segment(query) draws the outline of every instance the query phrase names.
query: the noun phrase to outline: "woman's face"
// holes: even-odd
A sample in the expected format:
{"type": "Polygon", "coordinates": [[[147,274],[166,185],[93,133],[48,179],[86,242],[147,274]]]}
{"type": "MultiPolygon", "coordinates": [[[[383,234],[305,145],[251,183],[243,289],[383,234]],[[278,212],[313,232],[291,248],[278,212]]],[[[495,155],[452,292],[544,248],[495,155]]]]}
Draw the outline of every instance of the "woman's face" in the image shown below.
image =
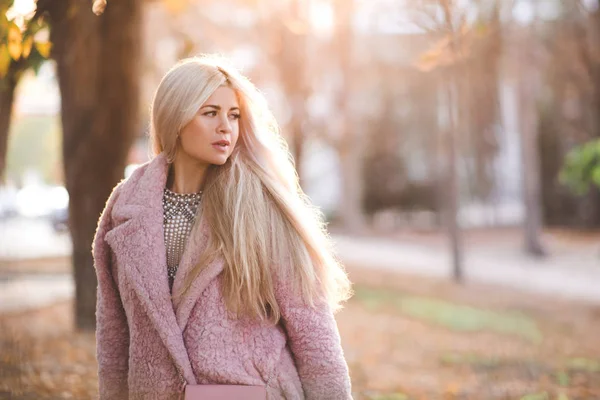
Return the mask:
{"type": "Polygon", "coordinates": [[[180,144],[182,152],[199,163],[208,164],[223,165],[231,154],[236,144],[239,134],[239,126],[240,110],[238,101],[235,91],[227,86],[221,86],[214,92],[200,108],[192,120],[180,131],[180,144]]]}

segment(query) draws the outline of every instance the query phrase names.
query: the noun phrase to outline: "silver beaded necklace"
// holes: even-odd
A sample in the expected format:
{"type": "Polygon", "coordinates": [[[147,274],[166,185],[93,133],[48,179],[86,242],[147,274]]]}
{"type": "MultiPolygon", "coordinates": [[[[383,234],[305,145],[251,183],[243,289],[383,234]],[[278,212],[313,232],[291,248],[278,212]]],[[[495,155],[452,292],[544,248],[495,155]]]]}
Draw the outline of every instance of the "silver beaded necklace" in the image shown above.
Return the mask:
{"type": "Polygon", "coordinates": [[[171,290],[181,257],[184,251],[186,243],[194,223],[202,192],[187,194],[176,193],[165,187],[163,195],[164,231],[164,237],[166,249],[167,263],[167,271],[169,282],[169,286],[171,290]]]}

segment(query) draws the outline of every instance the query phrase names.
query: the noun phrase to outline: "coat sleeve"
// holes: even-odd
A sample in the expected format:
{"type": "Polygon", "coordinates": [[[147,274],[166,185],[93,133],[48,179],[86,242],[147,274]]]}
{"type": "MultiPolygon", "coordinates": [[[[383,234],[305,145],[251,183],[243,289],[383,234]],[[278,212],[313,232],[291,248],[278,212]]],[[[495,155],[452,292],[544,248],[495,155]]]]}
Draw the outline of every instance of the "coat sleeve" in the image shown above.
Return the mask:
{"type": "Polygon", "coordinates": [[[345,360],[338,329],[332,310],[325,301],[317,303],[314,308],[304,303],[300,297],[293,294],[291,286],[286,283],[287,279],[275,278],[275,294],[281,312],[282,322],[288,337],[288,343],[291,349],[306,399],[311,400],[343,400],[352,399],[351,390],[351,383],[347,364],[345,360]]]}
{"type": "Polygon", "coordinates": [[[97,290],[96,317],[96,353],[98,365],[99,400],[128,400],[128,388],[129,330],[126,317],[121,300],[116,280],[113,273],[114,268],[111,250],[104,238],[106,233],[112,228],[111,211],[118,194],[118,185],[112,192],[100,217],[93,244],[92,250],[98,285],[97,290]]]}

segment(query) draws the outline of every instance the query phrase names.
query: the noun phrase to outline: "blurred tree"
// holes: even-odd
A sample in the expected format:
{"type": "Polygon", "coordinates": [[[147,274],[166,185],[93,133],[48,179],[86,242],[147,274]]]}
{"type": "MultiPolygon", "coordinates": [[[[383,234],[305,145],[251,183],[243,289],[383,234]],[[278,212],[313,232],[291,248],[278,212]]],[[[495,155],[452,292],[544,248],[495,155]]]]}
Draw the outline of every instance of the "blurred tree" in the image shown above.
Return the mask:
{"type": "Polygon", "coordinates": [[[341,165],[342,195],[339,215],[344,226],[350,231],[360,232],[364,225],[364,219],[362,209],[362,199],[363,181],[360,177],[363,163],[362,155],[364,146],[364,139],[356,122],[352,117],[351,106],[353,95],[354,76],[352,75],[354,30],[352,24],[355,11],[355,0],[333,0],[334,20],[335,20],[334,37],[332,43],[334,53],[337,59],[336,64],[339,72],[337,77],[338,85],[335,100],[336,119],[332,128],[334,131],[332,141],[337,150],[341,165]]]}
{"type": "Polygon", "coordinates": [[[470,185],[470,192],[474,198],[487,203],[494,203],[496,179],[495,165],[499,147],[497,134],[500,123],[500,112],[499,98],[501,78],[500,74],[502,58],[502,45],[503,25],[500,17],[501,11],[498,2],[490,2],[487,6],[477,9],[477,15],[472,23],[474,31],[471,35],[470,56],[463,66],[465,75],[469,77],[464,83],[464,90],[462,90],[461,109],[464,121],[464,138],[462,146],[463,154],[467,153],[466,158],[473,161],[464,163],[466,169],[470,176],[467,181],[470,185]]]}
{"type": "Polygon", "coordinates": [[[279,44],[280,46],[276,60],[279,68],[281,83],[289,103],[290,117],[288,126],[291,148],[297,173],[302,186],[303,181],[302,170],[302,159],[306,136],[306,122],[307,118],[306,103],[309,93],[306,62],[307,58],[308,24],[308,3],[302,0],[291,0],[287,2],[287,7],[281,9],[282,14],[279,19],[279,23],[274,26],[280,30],[277,36],[281,38],[279,44]]]}
{"type": "MultiPolygon", "coordinates": [[[[434,180],[411,180],[407,170],[407,159],[401,151],[402,147],[402,141],[408,140],[406,134],[410,129],[411,119],[403,118],[393,111],[399,107],[400,100],[395,101],[392,93],[393,85],[383,88],[383,109],[380,117],[373,121],[373,130],[376,134],[376,140],[368,140],[364,148],[365,156],[363,174],[362,178],[364,182],[363,204],[364,210],[369,216],[373,216],[376,212],[385,210],[406,211],[426,210],[436,212],[438,211],[438,194],[434,180]]],[[[430,107],[428,102],[427,107],[422,107],[415,112],[421,112],[430,107]]],[[[417,96],[412,100],[417,102],[421,99],[417,96]]],[[[415,147],[411,145],[411,151],[415,151],[415,147]]],[[[427,93],[425,89],[421,94],[427,93]]],[[[421,118],[416,121],[422,122],[421,118]]]]}
{"type": "Polygon", "coordinates": [[[466,9],[460,4],[452,0],[421,0],[416,6],[416,10],[421,18],[426,20],[422,27],[439,39],[432,48],[421,55],[419,65],[421,69],[429,71],[436,70],[441,75],[440,84],[440,90],[445,114],[443,120],[447,122],[440,127],[442,136],[440,149],[444,158],[442,165],[441,182],[444,186],[443,206],[444,210],[444,222],[447,228],[451,248],[453,277],[458,282],[463,282],[463,252],[462,239],[458,217],[459,209],[459,196],[460,190],[457,169],[457,156],[460,138],[459,133],[464,127],[464,114],[460,112],[460,104],[465,86],[464,63],[470,51],[471,28],[467,21],[466,9]]]}
{"type": "Polygon", "coordinates": [[[123,178],[127,155],[139,126],[138,115],[141,4],[140,0],[123,0],[111,2],[102,16],[97,17],[90,11],[90,4],[76,0],[38,0],[37,8],[48,12],[51,24],[51,39],[54,45],[52,56],[56,60],[61,98],[61,115],[63,130],[63,161],[66,185],[70,199],[69,210],[70,228],[73,245],[73,261],[75,284],[75,304],[76,326],[81,329],[95,329],[96,277],[90,250],[98,218],[113,187],[123,178]]]}
{"type": "Polygon", "coordinates": [[[9,20],[7,16],[9,11],[14,4],[14,0],[0,0],[0,183],[4,180],[9,131],[15,90],[24,72],[31,68],[37,73],[41,65],[48,57],[50,49],[50,45],[47,39],[48,28],[41,12],[34,12],[33,15],[25,16],[15,15],[9,20]]]}
{"type": "MultiPolygon", "coordinates": [[[[541,221],[541,207],[539,163],[536,135],[537,130],[536,81],[531,57],[533,53],[533,38],[528,35],[530,29],[518,29],[510,24],[513,4],[504,4],[500,2],[482,2],[473,7],[451,0],[439,0],[438,5],[431,1],[422,1],[421,6],[429,11],[427,21],[430,29],[444,37],[433,48],[421,57],[421,66],[426,69],[440,69],[446,72],[447,103],[449,119],[456,118],[456,124],[449,123],[455,133],[458,129],[463,135],[448,136],[450,141],[444,144],[448,147],[448,185],[452,186],[455,174],[451,152],[453,147],[465,141],[460,138],[471,131],[471,140],[475,145],[475,169],[485,172],[485,162],[491,162],[494,150],[494,126],[499,122],[498,87],[501,52],[511,50],[505,54],[515,64],[508,66],[513,76],[517,76],[515,101],[519,105],[520,131],[524,177],[523,186],[525,213],[524,229],[526,249],[530,254],[541,255],[543,251],[540,241],[541,221]],[[474,70],[484,71],[479,81],[474,70]],[[440,16],[446,16],[444,25],[439,23],[440,16]],[[476,67],[483,62],[487,65],[482,70],[476,67]],[[508,46],[503,45],[505,41],[510,42],[508,46]]],[[[487,184],[477,190],[485,196],[489,196],[491,187],[487,184]]],[[[484,175],[480,172],[476,174],[476,182],[482,183],[492,174],[484,175]]],[[[455,230],[451,219],[450,224],[451,238],[455,230]]],[[[450,216],[454,208],[449,204],[450,216]]],[[[453,191],[451,186],[448,193],[453,191]]]]}
{"type": "Polygon", "coordinates": [[[359,97],[356,87],[364,78],[356,72],[355,45],[355,35],[353,26],[356,4],[356,0],[328,0],[328,4],[332,12],[332,31],[330,37],[321,41],[317,39],[310,42],[311,50],[319,53],[319,57],[307,58],[304,65],[307,69],[305,80],[307,85],[322,99],[327,98],[331,104],[322,108],[332,107],[326,114],[315,119],[306,118],[303,124],[308,125],[318,138],[334,148],[339,161],[341,191],[340,202],[334,216],[349,231],[359,232],[364,226],[364,218],[362,205],[363,197],[363,167],[364,139],[360,126],[360,119],[356,115],[356,110],[350,110],[359,97]]]}
{"type": "Polygon", "coordinates": [[[380,116],[373,124],[373,129],[377,134],[377,139],[368,141],[365,152],[363,179],[365,183],[365,192],[363,196],[363,204],[364,210],[369,216],[378,211],[392,208],[397,209],[401,208],[402,203],[399,199],[408,179],[404,160],[399,150],[401,137],[398,132],[405,131],[404,121],[398,121],[397,115],[393,111],[397,105],[394,101],[394,97],[391,89],[393,85],[382,88],[382,98],[383,109],[380,116]]]}
{"type": "MultiPolygon", "coordinates": [[[[413,211],[430,211],[435,213],[434,218],[425,222],[428,226],[421,224],[416,228],[432,228],[431,223],[440,225],[439,205],[438,162],[436,143],[438,126],[438,109],[431,104],[437,104],[439,82],[431,73],[419,71],[410,63],[377,59],[371,55],[374,59],[364,66],[373,73],[369,74],[370,79],[356,84],[356,93],[365,93],[369,87],[378,87],[377,94],[366,96],[370,104],[376,104],[373,115],[369,115],[364,127],[360,127],[364,132],[363,147],[363,177],[362,204],[367,216],[374,217],[376,213],[383,211],[396,211],[409,218],[402,218],[403,223],[412,223],[413,211]]],[[[383,50],[392,45],[406,49],[410,46],[414,46],[414,51],[420,52],[426,38],[420,37],[421,43],[415,37],[397,36],[382,45],[383,50]]],[[[368,38],[362,45],[371,45],[368,38]]],[[[356,76],[367,75],[357,71],[356,76]]]]}
{"type": "MultiPolygon", "coordinates": [[[[509,42],[513,50],[511,54],[515,63],[514,70],[516,74],[516,102],[518,106],[519,124],[521,143],[521,158],[523,166],[523,194],[525,207],[524,230],[524,237],[525,251],[529,254],[536,257],[544,256],[546,252],[541,242],[542,219],[541,178],[541,162],[538,144],[538,131],[539,116],[537,104],[540,90],[536,71],[541,67],[537,50],[536,31],[538,18],[534,17],[531,23],[521,27],[515,25],[511,31],[509,42]]],[[[534,2],[534,7],[536,11],[539,3],[534,2]]]]}

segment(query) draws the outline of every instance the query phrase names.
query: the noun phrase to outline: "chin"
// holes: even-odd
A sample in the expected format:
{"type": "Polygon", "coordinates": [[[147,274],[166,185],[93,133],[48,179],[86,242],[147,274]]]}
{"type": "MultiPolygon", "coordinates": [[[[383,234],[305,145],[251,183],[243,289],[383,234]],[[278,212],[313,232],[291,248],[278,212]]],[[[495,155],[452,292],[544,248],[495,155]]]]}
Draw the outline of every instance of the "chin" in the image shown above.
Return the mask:
{"type": "Polygon", "coordinates": [[[216,165],[224,165],[227,161],[229,157],[227,156],[228,157],[222,156],[224,157],[217,157],[213,160],[212,160],[211,164],[216,165]]]}
{"type": "Polygon", "coordinates": [[[197,154],[192,154],[192,157],[198,162],[203,164],[222,165],[226,163],[229,157],[229,155],[216,154],[201,154],[195,153],[197,154]]]}

